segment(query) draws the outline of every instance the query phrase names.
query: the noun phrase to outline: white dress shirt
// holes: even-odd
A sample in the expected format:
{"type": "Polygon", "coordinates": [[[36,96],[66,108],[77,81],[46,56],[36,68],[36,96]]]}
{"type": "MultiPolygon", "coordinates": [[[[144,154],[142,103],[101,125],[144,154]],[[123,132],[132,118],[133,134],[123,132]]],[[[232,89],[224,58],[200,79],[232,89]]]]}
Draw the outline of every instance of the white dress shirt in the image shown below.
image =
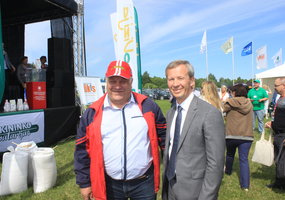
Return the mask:
{"type": "Polygon", "coordinates": [[[170,138],[169,155],[169,159],[171,154],[173,142],[174,136],[175,127],[175,123],[178,111],[177,107],[180,106],[182,107],[182,111],[181,112],[182,116],[180,130],[180,136],[181,134],[185,120],[188,110],[194,96],[194,94],[192,91],[189,96],[180,104],[179,105],[176,101],[176,110],[173,119],[171,123],[170,134],[170,138]]]}
{"type": "Polygon", "coordinates": [[[152,164],[152,159],[150,143],[148,135],[148,128],[146,120],[144,118],[142,113],[134,99],[132,94],[130,101],[122,108],[112,107],[109,101],[108,95],[107,95],[104,102],[101,130],[102,136],[103,148],[104,162],[106,173],[114,179],[121,180],[127,180],[136,178],[144,174],[152,164]]]}

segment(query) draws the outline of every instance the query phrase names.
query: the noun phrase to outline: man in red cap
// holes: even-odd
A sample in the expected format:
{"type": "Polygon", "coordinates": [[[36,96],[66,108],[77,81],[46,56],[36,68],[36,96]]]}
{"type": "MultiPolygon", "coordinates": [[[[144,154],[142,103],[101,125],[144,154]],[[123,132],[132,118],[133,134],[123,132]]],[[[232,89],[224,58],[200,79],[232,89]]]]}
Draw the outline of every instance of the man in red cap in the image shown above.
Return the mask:
{"type": "Polygon", "coordinates": [[[107,90],[105,95],[91,105],[85,112],[81,118],[78,130],[74,158],[74,162],[77,183],[80,187],[81,194],[84,200],[94,199],[98,200],[115,199],[154,200],[159,189],[160,174],[159,151],[159,145],[162,150],[164,145],[166,126],[166,121],[158,105],[144,95],[132,92],[132,72],[129,64],[123,61],[114,61],[109,64],[106,74],[107,90]]]}

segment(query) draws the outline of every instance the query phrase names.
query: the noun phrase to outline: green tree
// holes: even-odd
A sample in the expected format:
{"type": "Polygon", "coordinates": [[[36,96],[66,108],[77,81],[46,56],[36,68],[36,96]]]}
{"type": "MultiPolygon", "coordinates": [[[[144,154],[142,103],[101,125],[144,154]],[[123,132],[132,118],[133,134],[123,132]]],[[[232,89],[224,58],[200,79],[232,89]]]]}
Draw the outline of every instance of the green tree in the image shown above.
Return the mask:
{"type": "Polygon", "coordinates": [[[201,88],[202,82],[206,81],[206,79],[204,78],[198,78],[200,79],[196,79],[195,82],[195,88],[201,88]]]}
{"type": "Polygon", "coordinates": [[[145,71],[142,76],[142,85],[144,85],[148,83],[151,83],[151,80],[148,72],[146,71],[145,71]]]}
{"type": "Polygon", "coordinates": [[[165,86],[167,82],[166,83],[166,79],[164,78],[156,77],[156,76],[152,78],[151,77],[151,82],[157,86],[158,88],[162,88],[162,86],[165,86]]]}
{"type": "Polygon", "coordinates": [[[158,88],[158,86],[152,83],[147,83],[142,87],[145,89],[151,89],[158,88]]]}
{"type": "Polygon", "coordinates": [[[213,82],[217,85],[218,82],[215,76],[213,75],[215,74],[210,73],[208,76],[208,80],[213,82]]]}

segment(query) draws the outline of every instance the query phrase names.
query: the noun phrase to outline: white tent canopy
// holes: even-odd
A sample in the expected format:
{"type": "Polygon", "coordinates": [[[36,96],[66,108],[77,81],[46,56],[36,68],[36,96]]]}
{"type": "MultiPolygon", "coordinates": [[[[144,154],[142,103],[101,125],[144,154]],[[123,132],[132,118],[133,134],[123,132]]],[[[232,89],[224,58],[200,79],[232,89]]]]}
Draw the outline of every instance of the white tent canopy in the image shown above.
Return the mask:
{"type": "Polygon", "coordinates": [[[255,75],[256,77],[256,79],[274,78],[281,77],[285,77],[285,64],[283,64],[281,65],[276,67],[265,71],[257,74],[255,75]]]}
{"type": "Polygon", "coordinates": [[[268,85],[272,92],[272,94],[268,96],[271,102],[272,95],[274,91],[274,82],[276,78],[281,77],[285,77],[285,64],[283,64],[281,65],[276,67],[265,71],[257,74],[256,73],[255,78],[260,80],[261,81],[261,85],[265,85],[264,84],[268,85]]]}

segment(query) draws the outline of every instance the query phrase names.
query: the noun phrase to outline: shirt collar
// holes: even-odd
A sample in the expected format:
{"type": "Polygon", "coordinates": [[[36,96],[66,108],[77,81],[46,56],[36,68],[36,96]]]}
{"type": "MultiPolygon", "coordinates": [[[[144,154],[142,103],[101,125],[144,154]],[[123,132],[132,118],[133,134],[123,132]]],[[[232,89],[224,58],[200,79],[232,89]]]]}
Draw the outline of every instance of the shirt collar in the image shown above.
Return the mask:
{"type": "Polygon", "coordinates": [[[176,107],[181,106],[183,110],[187,111],[191,103],[194,96],[194,94],[192,91],[189,96],[180,104],[179,105],[176,101],[176,107]]]}
{"type": "MultiPolygon", "coordinates": [[[[107,94],[104,100],[104,104],[103,109],[108,108],[115,109],[119,109],[117,107],[113,107],[110,102],[110,100],[108,96],[108,94],[107,94]]],[[[136,103],[134,97],[132,93],[131,92],[131,96],[130,99],[126,105],[128,104],[135,103],[136,103]]]]}

